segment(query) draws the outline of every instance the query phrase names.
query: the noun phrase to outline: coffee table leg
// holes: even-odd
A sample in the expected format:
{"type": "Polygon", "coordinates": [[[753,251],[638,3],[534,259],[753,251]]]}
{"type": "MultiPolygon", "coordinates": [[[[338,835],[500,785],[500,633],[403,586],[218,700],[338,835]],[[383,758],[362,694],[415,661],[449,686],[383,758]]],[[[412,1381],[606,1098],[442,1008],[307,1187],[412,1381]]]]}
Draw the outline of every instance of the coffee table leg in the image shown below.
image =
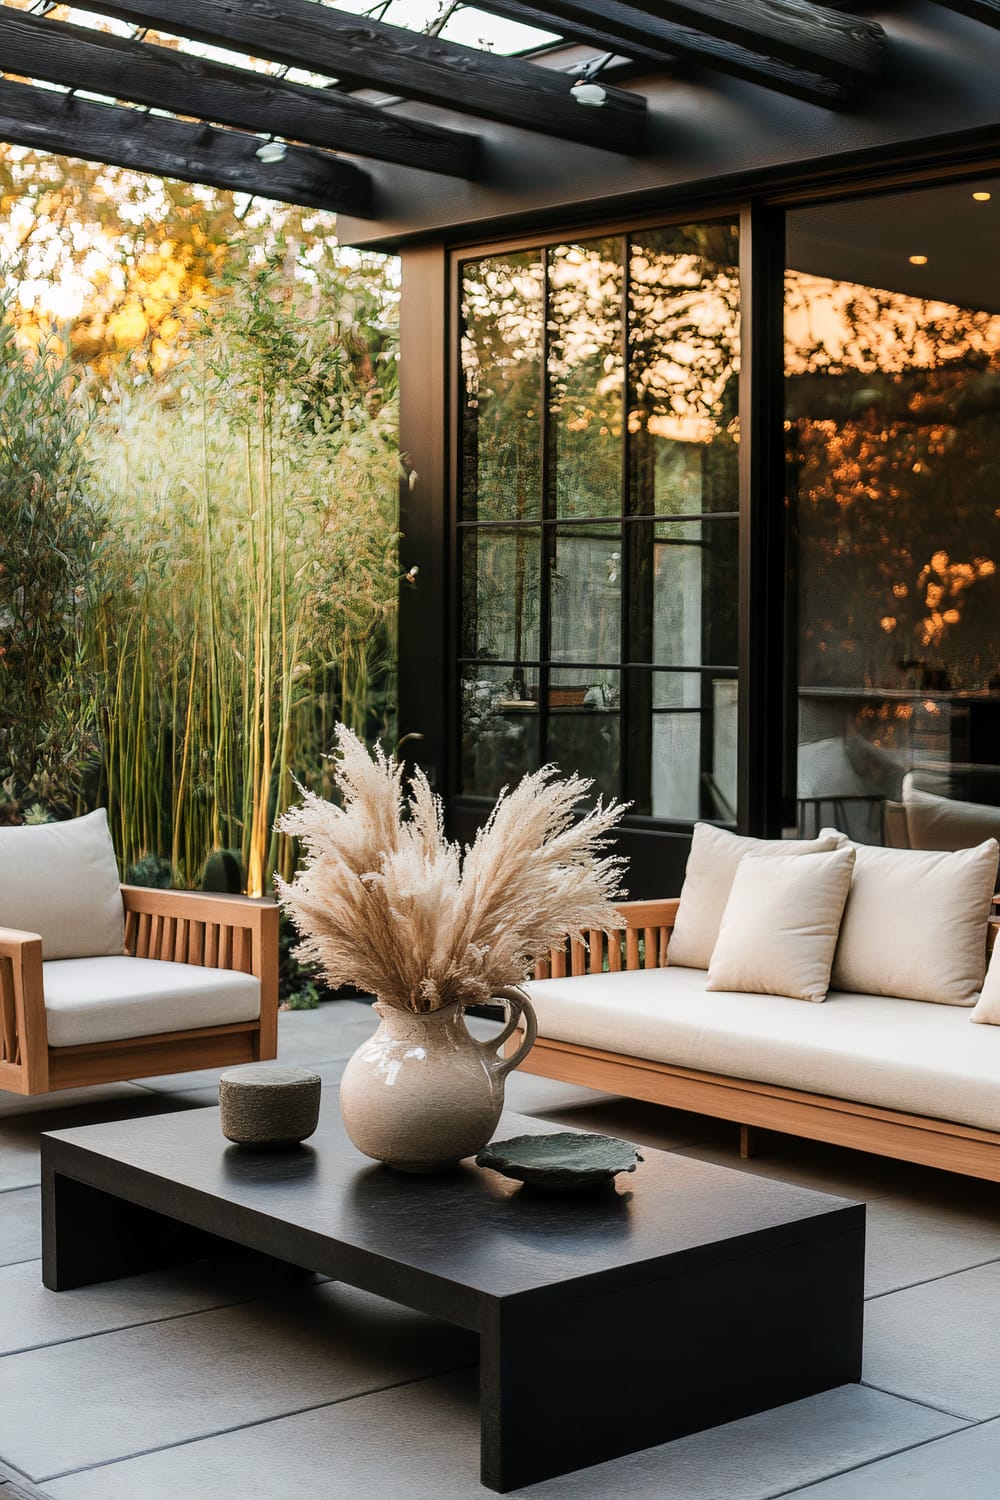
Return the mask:
{"type": "Polygon", "coordinates": [[[656,1379],[656,1371],[637,1366],[621,1316],[629,1316],[623,1307],[605,1312],[602,1303],[619,1297],[548,1309],[500,1307],[493,1327],[481,1334],[480,1365],[481,1436],[481,1478],[484,1485],[502,1493],[627,1452],[660,1439],[635,1430],[633,1391],[656,1379]],[[613,1368],[619,1373],[608,1389],[608,1372],[613,1368]]]}
{"type": "Polygon", "coordinates": [[[589,1299],[546,1301],[531,1294],[498,1302],[481,1332],[481,1475],[484,1486],[503,1492],[648,1447],[860,1379],[863,1317],[864,1211],[859,1205],[852,1229],[684,1274],[622,1286],[589,1299]]]}
{"type": "Polygon", "coordinates": [[[42,1239],[43,1283],[48,1289],[58,1291],[132,1275],[234,1249],[228,1242],[61,1173],[42,1162],[42,1239]]]}

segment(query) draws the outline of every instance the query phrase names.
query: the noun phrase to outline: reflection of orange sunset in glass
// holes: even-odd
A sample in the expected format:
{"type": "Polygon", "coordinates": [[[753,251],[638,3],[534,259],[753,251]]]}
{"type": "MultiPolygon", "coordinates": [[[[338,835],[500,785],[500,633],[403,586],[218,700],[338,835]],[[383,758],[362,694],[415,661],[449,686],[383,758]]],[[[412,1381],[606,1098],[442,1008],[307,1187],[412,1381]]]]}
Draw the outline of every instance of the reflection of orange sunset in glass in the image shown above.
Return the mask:
{"type": "Polygon", "coordinates": [[[953,689],[979,690],[997,673],[999,645],[994,604],[998,510],[987,498],[1000,490],[1000,452],[995,435],[1000,402],[1000,315],[791,270],[786,275],[786,361],[790,457],[798,508],[802,589],[802,682],[898,687],[907,663],[923,669],[929,652],[953,689]]]}

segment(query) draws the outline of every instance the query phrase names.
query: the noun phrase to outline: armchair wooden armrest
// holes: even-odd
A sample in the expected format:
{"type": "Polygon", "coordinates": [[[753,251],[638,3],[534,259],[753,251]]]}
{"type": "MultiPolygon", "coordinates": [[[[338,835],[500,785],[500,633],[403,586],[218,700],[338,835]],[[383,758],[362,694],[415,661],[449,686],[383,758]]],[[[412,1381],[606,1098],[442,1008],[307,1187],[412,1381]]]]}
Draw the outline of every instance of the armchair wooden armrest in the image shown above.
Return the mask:
{"type": "Polygon", "coordinates": [[[606,934],[600,931],[589,931],[587,943],[572,938],[561,948],[553,948],[548,958],[536,962],[534,976],[538,979],[600,972],[662,967],[666,964],[669,938],[677,913],[680,898],[663,898],[655,900],[622,902],[615,907],[625,921],[625,928],[606,934]]]}
{"type": "Polygon", "coordinates": [[[48,1087],[48,1049],[42,978],[42,939],[37,933],[0,928],[0,1088],[24,1092],[42,1092],[48,1087]]]}

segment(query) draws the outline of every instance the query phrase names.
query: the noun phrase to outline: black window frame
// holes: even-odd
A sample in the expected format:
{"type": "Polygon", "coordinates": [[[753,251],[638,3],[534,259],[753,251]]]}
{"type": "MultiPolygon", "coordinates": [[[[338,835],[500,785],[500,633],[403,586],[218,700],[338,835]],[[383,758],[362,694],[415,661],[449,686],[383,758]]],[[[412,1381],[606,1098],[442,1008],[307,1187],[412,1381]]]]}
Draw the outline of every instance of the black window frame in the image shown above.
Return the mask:
{"type": "MultiPolygon", "coordinates": [[[[697,675],[704,685],[698,713],[705,713],[713,679],[741,682],[745,663],[738,658],[733,663],[667,664],[654,661],[652,650],[633,656],[628,649],[637,634],[631,584],[633,539],[663,523],[736,522],[738,588],[744,587],[743,438],[738,463],[736,504],[730,510],[675,513],[636,513],[631,507],[631,480],[627,423],[630,395],[629,344],[629,278],[631,239],[636,234],[691,225],[732,225],[738,236],[742,318],[746,210],[725,203],[712,211],[637,217],[607,225],[580,225],[575,232],[548,232],[469,245],[452,251],[449,258],[450,300],[449,370],[451,447],[447,529],[450,540],[449,654],[448,802],[469,812],[490,807],[493,798],[460,790],[462,681],[464,673],[480,659],[462,652],[462,572],[465,535],[479,531],[523,529],[541,534],[539,657],[517,663],[490,659],[489,667],[528,667],[538,676],[538,744],[548,744],[550,676],[566,668],[617,672],[620,685],[619,722],[621,742],[618,795],[626,798],[638,791],[650,802],[653,683],[657,674],[697,675]],[[621,352],[623,393],[619,509],[617,515],[559,516],[550,480],[551,444],[548,344],[550,329],[547,273],[543,285],[541,365],[539,382],[541,497],[540,515],[517,520],[473,519],[464,514],[463,489],[464,382],[461,357],[463,268],[470,262],[523,253],[537,253],[547,272],[550,250],[561,244],[574,245],[612,237],[623,239],[621,352]],[[550,610],[550,538],[590,527],[617,527],[621,536],[621,650],[619,660],[561,662],[552,656],[550,610]],[[639,698],[647,698],[646,712],[636,713],[639,698]],[[645,726],[645,735],[634,732],[637,722],[645,726]]],[[[630,825],[689,835],[694,819],[630,812],[626,819],[630,825]]],[[[740,685],[738,701],[738,745],[744,741],[744,694],[740,685]]],[[[742,433],[747,387],[740,373],[739,400],[742,433]]],[[[744,777],[738,755],[737,802],[744,777]]],[[[732,818],[708,816],[707,820],[732,825],[732,818]]]]}

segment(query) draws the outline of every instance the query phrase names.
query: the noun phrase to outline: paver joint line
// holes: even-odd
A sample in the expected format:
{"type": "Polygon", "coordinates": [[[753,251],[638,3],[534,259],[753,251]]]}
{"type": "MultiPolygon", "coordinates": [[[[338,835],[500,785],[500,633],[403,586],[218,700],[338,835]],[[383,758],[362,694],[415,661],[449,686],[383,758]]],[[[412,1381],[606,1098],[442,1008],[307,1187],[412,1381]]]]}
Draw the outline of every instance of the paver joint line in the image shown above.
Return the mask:
{"type": "Polygon", "coordinates": [[[960,1276],[970,1271],[980,1269],[990,1265],[1000,1263],[1000,1256],[995,1256],[982,1261],[959,1267],[954,1270],[943,1272],[939,1275],[924,1278],[898,1287],[890,1288],[884,1291],[866,1295],[865,1302],[873,1302],[889,1296],[893,1296],[923,1286],[933,1284],[940,1281],[946,1281],[954,1277],[960,1276]]]}
{"type": "MultiPolygon", "coordinates": [[[[322,1409],[345,1405],[351,1402],[457,1373],[473,1367],[466,1363],[424,1375],[416,1376],[354,1392],[351,1395],[315,1403],[256,1420],[197,1434],[168,1443],[156,1445],[101,1461],[45,1475],[44,1482],[48,1483],[81,1474],[109,1468],[159,1452],[169,1451],[237,1432],[266,1427],[274,1423],[322,1409]]],[[[42,1492],[37,1491],[37,1500],[50,1500],[42,1492]]]]}
{"type": "Polygon", "coordinates": [[[870,1381],[863,1379],[859,1383],[867,1388],[902,1401],[934,1411],[944,1416],[951,1417],[967,1426],[977,1426],[985,1422],[996,1420],[1000,1413],[996,1413],[986,1417],[970,1417],[934,1403],[923,1400],[918,1397],[909,1396],[877,1385],[870,1381]]]}
{"type": "MultiPolygon", "coordinates": [[[[905,1453],[915,1452],[983,1424],[979,1421],[968,1422],[961,1418],[963,1424],[949,1433],[938,1434],[878,1455],[853,1465],[839,1469],[801,1486],[788,1490],[773,1492],[760,1500],[786,1500],[790,1496],[807,1496],[809,1492],[837,1477],[871,1468],[905,1453]]],[[[895,1399],[904,1400],[909,1398],[898,1397],[895,1399]]]]}

